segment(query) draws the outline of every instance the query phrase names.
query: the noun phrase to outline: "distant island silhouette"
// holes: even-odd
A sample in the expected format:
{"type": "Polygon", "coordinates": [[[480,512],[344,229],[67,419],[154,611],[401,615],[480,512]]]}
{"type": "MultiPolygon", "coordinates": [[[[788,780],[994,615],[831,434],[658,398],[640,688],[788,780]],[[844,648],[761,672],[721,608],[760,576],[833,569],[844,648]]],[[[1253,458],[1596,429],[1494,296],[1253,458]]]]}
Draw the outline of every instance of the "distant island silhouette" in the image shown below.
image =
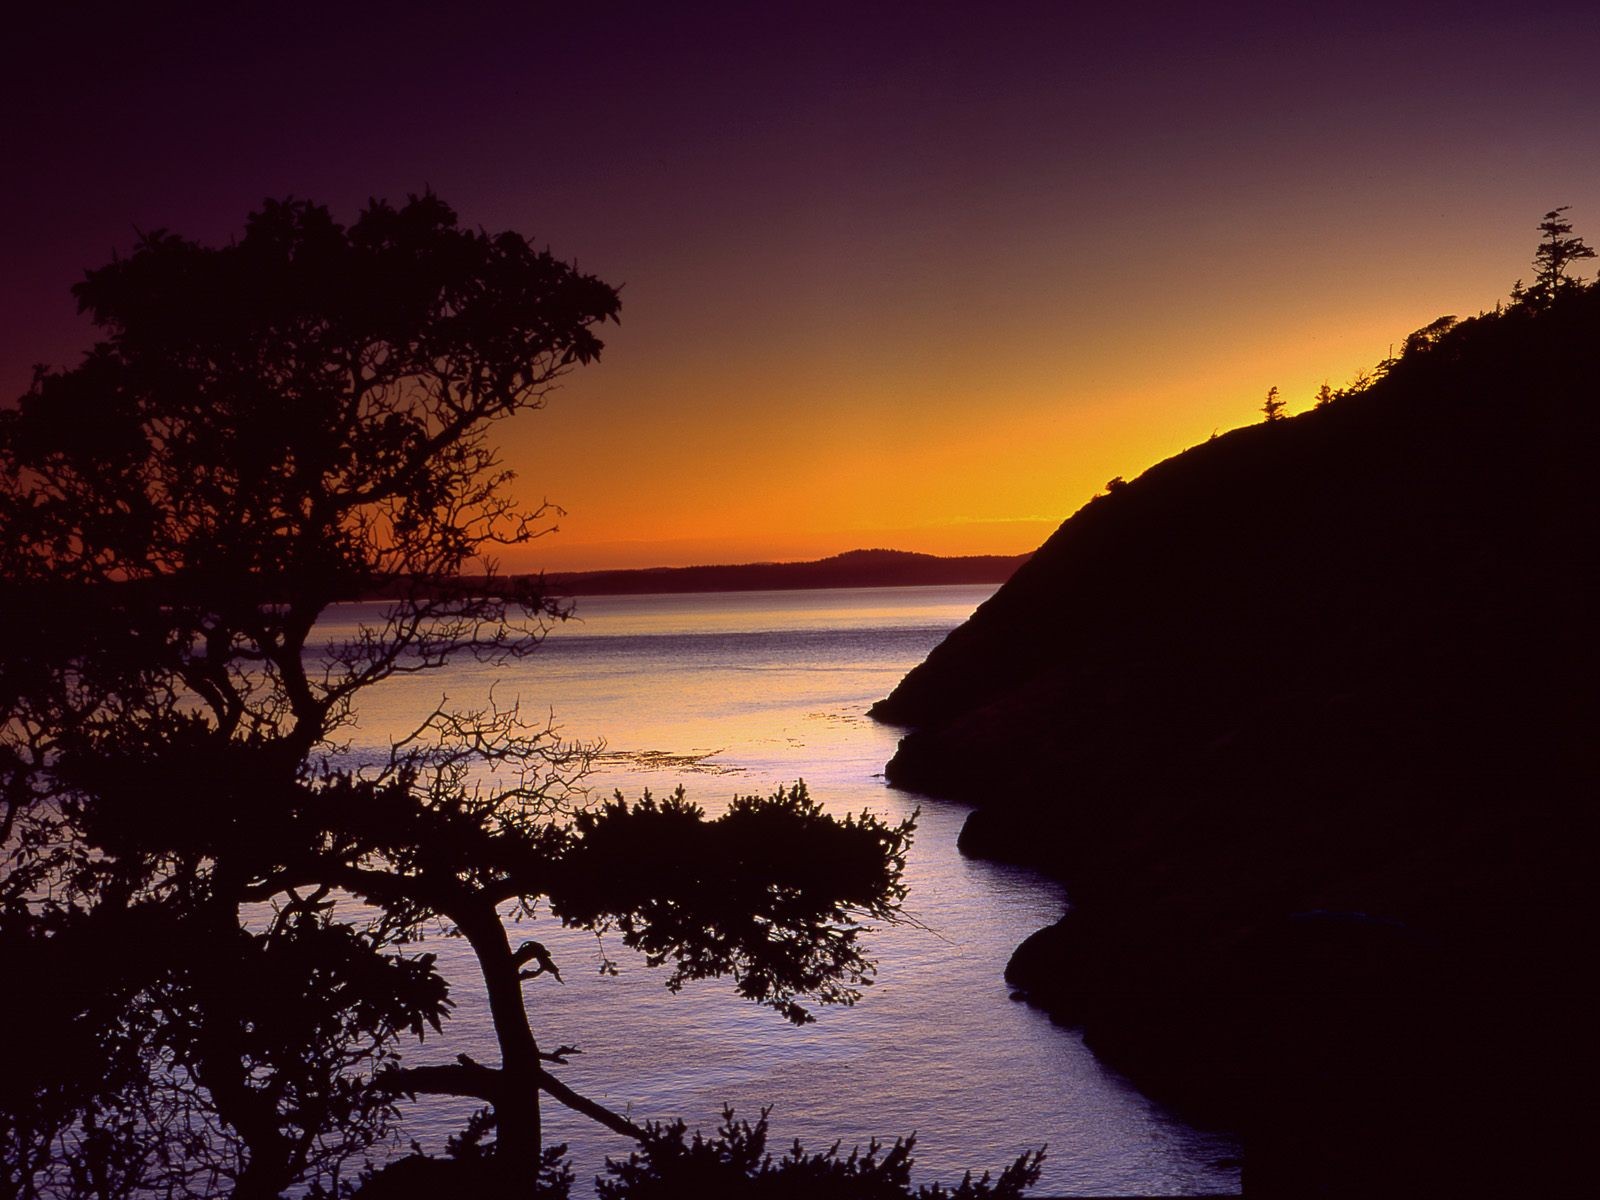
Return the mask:
{"type": "MultiPolygon", "coordinates": [[[[1007,978],[1156,1096],[1245,1133],[1248,1195],[1528,1194],[1571,1178],[1592,1107],[1593,986],[1576,984],[1594,947],[1597,694],[1593,561],[1600,443],[1600,286],[1577,286],[1542,247],[1536,283],[1490,314],[1430,323],[1371,375],[1292,418],[1271,390],[1262,423],[1213,438],[1090,501],[872,712],[910,730],[886,771],[892,784],[977,805],[961,837],[968,852],[1037,864],[1067,882],[1071,911],[1016,951],[1007,978]]],[[[1574,253],[1557,209],[1541,227],[1570,261],[1574,253]]]]}
{"type": "MultiPolygon", "coordinates": [[[[819,560],[547,573],[542,576],[543,590],[553,596],[593,596],[980,584],[1001,584],[1008,580],[1031,555],[942,556],[886,549],[857,549],[819,560]]],[[[491,591],[536,580],[540,576],[516,575],[506,579],[462,578],[463,588],[481,587],[491,591]]],[[[364,598],[381,599],[400,589],[377,589],[364,598]]]]}

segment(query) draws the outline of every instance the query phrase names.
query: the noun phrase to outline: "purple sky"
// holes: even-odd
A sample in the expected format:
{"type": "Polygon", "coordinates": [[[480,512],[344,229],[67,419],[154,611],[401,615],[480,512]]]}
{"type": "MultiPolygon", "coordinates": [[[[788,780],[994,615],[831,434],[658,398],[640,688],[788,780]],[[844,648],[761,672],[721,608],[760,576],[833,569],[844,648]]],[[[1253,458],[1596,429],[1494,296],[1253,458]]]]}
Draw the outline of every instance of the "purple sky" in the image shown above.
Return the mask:
{"type": "Polygon", "coordinates": [[[874,543],[950,552],[1027,549],[1112,475],[1130,475],[1212,432],[1251,420],[1269,384],[1301,408],[1323,378],[1337,385],[1435,315],[1491,306],[1527,268],[1542,211],[1568,202],[1580,233],[1600,234],[1600,16],[1588,6],[1544,6],[1525,14],[1476,5],[1233,8],[1172,19],[1137,5],[722,5],[662,4],[444,6],[361,6],[334,16],[262,6],[131,9],[107,23],[62,13],[12,24],[4,94],[0,393],[19,394],[35,361],[69,365],[91,338],[67,291],[82,271],[156,226],[222,241],[264,196],[309,196],[349,220],[369,195],[397,199],[430,185],[472,225],[517,229],[624,288],[624,316],[603,361],[514,431],[507,449],[534,500],[548,494],[573,515],[526,565],[575,566],[809,555],[874,543]]]}

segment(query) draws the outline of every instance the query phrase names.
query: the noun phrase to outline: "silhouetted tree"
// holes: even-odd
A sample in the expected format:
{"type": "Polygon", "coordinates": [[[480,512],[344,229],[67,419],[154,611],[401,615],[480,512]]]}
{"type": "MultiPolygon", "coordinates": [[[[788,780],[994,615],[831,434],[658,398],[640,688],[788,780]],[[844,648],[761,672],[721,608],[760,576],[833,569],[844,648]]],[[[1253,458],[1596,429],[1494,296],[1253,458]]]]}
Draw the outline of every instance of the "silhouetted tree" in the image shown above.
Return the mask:
{"type": "Polygon", "coordinates": [[[1408,335],[1403,345],[1402,356],[1413,356],[1427,353],[1437,348],[1458,322],[1454,315],[1443,315],[1421,328],[1408,335]]]}
{"type": "Polygon", "coordinates": [[[634,1137],[642,1130],[563,1086],[545,1067],[571,1049],[539,1046],[522,995],[528,981],[560,973],[542,944],[509,942],[501,910],[528,915],[541,897],[568,925],[615,930],[653,964],[674,963],[668,982],[731,974],[741,994],[804,1022],[804,999],[848,1003],[872,970],[857,941],[862,919],[894,919],[910,825],[827,817],[801,787],[739,800],[714,821],[679,796],[584,809],[571,787],[587,757],[511,707],[421,715],[415,732],[375,762],[345,752],[339,741],[367,687],[467,655],[492,663],[527,655],[561,609],[524,581],[468,588],[461,570],[544,530],[545,509],[518,507],[487,433],[496,422],[540,405],[560,376],[601,353],[596,327],[618,315],[616,291],[511,234],[461,230],[447,205],[427,194],[398,207],[374,201],[348,229],[308,202],[267,203],[237,242],[216,250],[158,231],[74,289],[106,337],[72,371],[39,371],[17,408],[0,414],[0,619],[14,632],[0,686],[8,717],[0,742],[0,950],[9,966],[4,1018],[33,1042],[0,1076],[0,1134],[7,1194],[121,1196],[154,1186],[168,1193],[271,1197],[306,1179],[337,1189],[341,1165],[382,1135],[403,1096],[436,1091],[483,1099],[478,1191],[526,1191],[552,1165],[541,1142],[540,1091],[634,1137]],[[443,1027],[450,1003],[432,957],[405,948],[423,927],[442,922],[470,943],[485,982],[501,1061],[400,1065],[397,1038],[443,1027]],[[328,605],[379,591],[395,597],[378,623],[331,645],[313,633],[328,605]]]}
{"type": "Polygon", "coordinates": [[[1535,253],[1534,264],[1535,275],[1533,285],[1523,290],[1520,279],[1512,290],[1512,300],[1536,309],[1545,308],[1558,297],[1579,286],[1581,281],[1568,273],[1576,262],[1596,257],[1596,252],[1579,237],[1572,234],[1572,225],[1563,215],[1570,206],[1564,205],[1549,211],[1538,226],[1543,238],[1535,253]]]}
{"type": "Polygon", "coordinates": [[[1286,402],[1279,397],[1279,389],[1275,386],[1271,386],[1268,391],[1261,410],[1267,422],[1273,422],[1284,418],[1285,414],[1286,402]]]}

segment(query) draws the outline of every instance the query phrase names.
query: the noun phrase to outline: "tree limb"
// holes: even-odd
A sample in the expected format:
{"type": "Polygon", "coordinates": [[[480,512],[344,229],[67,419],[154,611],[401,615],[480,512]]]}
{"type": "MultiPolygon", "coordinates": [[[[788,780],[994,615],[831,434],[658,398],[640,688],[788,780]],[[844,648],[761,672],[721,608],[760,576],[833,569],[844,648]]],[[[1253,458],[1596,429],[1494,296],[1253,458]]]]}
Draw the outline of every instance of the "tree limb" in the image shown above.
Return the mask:
{"type": "MultiPolygon", "coordinates": [[[[503,1074],[500,1070],[483,1066],[464,1057],[460,1063],[410,1068],[392,1067],[381,1074],[380,1083],[388,1090],[409,1095],[430,1094],[469,1096],[495,1104],[504,1098],[506,1090],[503,1074]]],[[[616,1132],[640,1142],[645,1140],[645,1130],[625,1117],[578,1093],[542,1069],[538,1073],[538,1086],[557,1101],[616,1132]]]]}
{"type": "Polygon", "coordinates": [[[566,1106],[589,1117],[612,1130],[642,1143],[646,1137],[645,1130],[621,1115],[575,1092],[547,1072],[540,1070],[539,1081],[541,1089],[566,1106]]]}

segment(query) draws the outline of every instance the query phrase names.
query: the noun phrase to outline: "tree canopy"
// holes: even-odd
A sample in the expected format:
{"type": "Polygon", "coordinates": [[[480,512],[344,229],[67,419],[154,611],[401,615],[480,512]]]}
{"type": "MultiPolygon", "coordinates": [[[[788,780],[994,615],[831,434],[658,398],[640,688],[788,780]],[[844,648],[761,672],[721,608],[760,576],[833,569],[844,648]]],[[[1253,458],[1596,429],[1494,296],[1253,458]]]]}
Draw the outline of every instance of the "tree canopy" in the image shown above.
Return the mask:
{"type": "Polygon", "coordinates": [[[1536,250],[1534,262],[1534,283],[1524,291],[1519,280],[1513,294],[1515,300],[1535,308],[1545,308],[1558,297],[1575,289],[1581,281],[1569,272],[1576,263],[1596,256],[1594,250],[1572,232],[1573,226],[1564,215],[1570,206],[1563,205],[1547,212],[1538,227],[1543,236],[1536,250]]]}
{"type": "Polygon", "coordinates": [[[497,422],[540,406],[564,373],[601,355],[599,328],[619,315],[617,291],[512,234],[465,230],[442,200],[425,194],[398,206],[373,201],[348,228],[308,201],[268,202],[232,244],[213,248],[157,231],[74,288],[104,337],[72,370],[40,370],[15,409],[0,414],[0,620],[13,631],[0,688],[8,716],[0,743],[0,950],[11,969],[0,1016],[29,1040],[0,1076],[0,1143],[9,1195],[279,1195],[295,1185],[349,1191],[349,1165],[384,1134],[405,1098],[430,1091],[476,1097],[488,1106],[458,1145],[485,1192],[564,1187],[558,1162],[541,1142],[541,1091],[641,1141],[646,1131],[570,1090],[548,1071],[570,1051],[537,1042],[523,989],[560,969],[540,942],[512,946],[501,912],[545,903],[563,923],[615,934],[669,974],[667,984],[728,975],[741,994],[801,1023],[811,1003],[849,1003],[873,972],[858,940],[865,921],[895,919],[911,824],[828,816],[801,785],[739,800],[713,821],[683,796],[587,806],[576,788],[586,754],[512,707],[419,713],[415,733],[374,763],[341,752],[360,694],[382,680],[472,656],[494,664],[526,655],[563,609],[526,581],[466,586],[463,568],[494,575],[493,550],[539,536],[548,510],[518,505],[489,435],[497,422]],[[501,1062],[401,1062],[400,1038],[446,1027],[451,1005],[435,960],[409,943],[434,921],[468,940],[484,978],[501,1062]],[[381,590],[391,599],[380,623],[329,645],[314,632],[328,605],[381,590]]]}

